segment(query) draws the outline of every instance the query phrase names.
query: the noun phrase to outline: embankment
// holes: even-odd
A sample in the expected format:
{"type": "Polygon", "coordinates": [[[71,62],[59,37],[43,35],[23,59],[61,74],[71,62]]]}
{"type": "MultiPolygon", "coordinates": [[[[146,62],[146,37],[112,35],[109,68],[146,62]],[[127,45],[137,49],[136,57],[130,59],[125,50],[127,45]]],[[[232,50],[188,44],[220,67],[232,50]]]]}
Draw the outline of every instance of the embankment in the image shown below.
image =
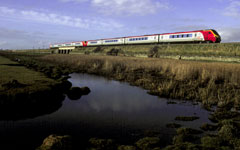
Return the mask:
{"type": "Polygon", "coordinates": [[[115,55],[143,57],[169,58],[171,58],[178,59],[180,55],[182,59],[191,60],[196,60],[215,61],[238,62],[239,62],[240,50],[240,43],[223,43],[219,44],[163,44],[141,45],[134,45],[112,46],[90,47],[81,47],[77,48],[70,53],[74,53],[79,54],[77,53],[96,55],[115,55]]]}

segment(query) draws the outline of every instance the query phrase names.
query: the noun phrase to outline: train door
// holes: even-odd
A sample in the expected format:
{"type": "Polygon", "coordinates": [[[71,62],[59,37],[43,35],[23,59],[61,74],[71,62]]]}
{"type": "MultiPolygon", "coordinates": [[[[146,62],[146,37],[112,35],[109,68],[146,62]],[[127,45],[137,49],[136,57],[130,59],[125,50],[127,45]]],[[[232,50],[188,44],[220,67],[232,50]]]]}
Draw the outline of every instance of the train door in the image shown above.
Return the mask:
{"type": "Polygon", "coordinates": [[[83,41],[82,43],[84,48],[85,47],[86,47],[88,43],[88,41],[83,41]]]}

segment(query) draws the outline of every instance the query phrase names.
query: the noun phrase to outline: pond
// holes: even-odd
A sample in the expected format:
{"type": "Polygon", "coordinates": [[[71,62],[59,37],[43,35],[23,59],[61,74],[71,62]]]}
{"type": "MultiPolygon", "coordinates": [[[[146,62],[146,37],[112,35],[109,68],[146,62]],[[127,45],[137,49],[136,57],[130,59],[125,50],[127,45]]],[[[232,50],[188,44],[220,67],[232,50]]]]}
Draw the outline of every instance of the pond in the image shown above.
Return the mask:
{"type": "Polygon", "coordinates": [[[167,137],[165,142],[171,142],[170,140],[175,133],[174,129],[167,128],[165,124],[172,123],[177,123],[183,126],[199,129],[200,126],[204,123],[211,123],[208,119],[209,112],[205,110],[199,105],[193,105],[193,103],[189,102],[174,100],[170,100],[147,94],[147,91],[141,88],[132,86],[124,82],[120,82],[93,75],[72,73],[69,81],[75,86],[81,87],[86,86],[90,88],[91,92],[77,100],[71,100],[66,96],[61,105],[52,112],[26,119],[16,120],[6,120],[2,119],[0,122],[0,148],[6,146],[10,149],[34,149],[39,146],[40,146],[44,138],[51,134],[67,135],[71,135],[77,144],[84,143],[91,137],[108,138],[115,139],[118,143],[125,144],[135,143],[137,139],[146,136],[150,136],[154,135],[167,137]],[[176,116],[196,116],[201,118],[188,122],[178,121],[174,120],[176,116]],[[177,103],[175,104],[168,104],[169,101],[177,103]]]}

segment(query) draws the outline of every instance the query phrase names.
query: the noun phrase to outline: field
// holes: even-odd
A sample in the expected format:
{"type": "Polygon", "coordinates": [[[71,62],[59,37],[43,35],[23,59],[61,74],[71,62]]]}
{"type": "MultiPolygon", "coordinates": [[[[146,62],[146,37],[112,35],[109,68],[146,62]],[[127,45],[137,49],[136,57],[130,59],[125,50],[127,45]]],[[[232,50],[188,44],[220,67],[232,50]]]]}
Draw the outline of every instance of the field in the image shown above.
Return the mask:
{"type": "Polygon", "coordinates": [[[45,77],[44,74],[30,70],[28,69],[16,62],[10,61],[9,59],[2,57],[0,57],[0,68],[1,72],[0,77],[0,94],[15,94],[23,92],[33,93],[35,92],[44,90],[48,89],[53,85],[57,82],[53,80],[45,77]]]}
{"type": "MultiPolygon", "coordinates": [[[[183,127],[176,129],[176,134],[173,139],[172,145],[165,147],[164,150],[177,149],[180,147],[182,149],[237,149],[240,147],[239,132],[240,123],[239,125],[240,116],[238,112],[240,108],[240,64],[238,63],[239,55],[239,44],[232,44],[231,46],[215,45],[162,45],[162,47],[166,46],[166,50],[161,51],[159,46],[154,45],[140,46],[127,46],[132,51],[123,50],[124,47],[108,47],[98,48],[94,47],[77,49],[69,55],[63,54],[42,54],[29,52],[15,53],[5,52],[1,54],[13,60],[20,59],[19,63],[29,68],[43,73],[56,81],[60,79],[62,74],[66,75],[72,72],[94,74],[120,81],[125,81],[135,86],[139,86],[148,90],[149,94],[157,95],[166,98],[199,102],[207,109],[214,112],[208,118],[215,124],[203,124],[200,129],[207,132],[203,137],[196,137],[195,134],[203,133],[195,130],[183,127]],[[199,57],[206,58],[214,58],[210,61],[203,58],[204,61],[196,61],[199,57]],[[218,62],[224,60],[216,60],[216,58],[224,58],[228,58],[227,62],[218,62]],[[198,139],[197,143],[192,142],[194,138],[198,139]],[[214,134],[207,134],[209,131],[214,131],[214,134]],[[194,61],[187,59],[193,57],[194,61]],[[107,55],[119,55],[117,56],[105,56],[107,55]],[[145,56],[143,57],[133,57],[131,56],[145,56]],[[179,59],[168,59],[175,57],[179,59]],[[202,50],[195,50],[201,48],[202,46],[202,50]]],[[[151,137],[146,137],[139,140],[136,144],[139,148],[142,143],[148,144],[152,143],[155,139],[151,137]]],[[[2,84],[5,84],[12,80],[11,76],[7,75],[6,79],[3,78],[2,84]]],[[[3,64],[12,64],[6,58],[1,58],[3,64]]],[[[17,78],[20,83],[28,84],[27,82],[17,76],[13,78],[17,78]]],[[[178,118],[191,119],[183,116],[178,118]]],[[[6,74],[11,72],[9,69],[6,74]]],[[[2,68],[7,65],[1,65],[2,68]]],[[[105,139],[99,139],[101,142],[105,139]]],[[[97,139],[95,142],[99,142],[97,139]]],[[[99,146],[102,146],[100,142],[99,146]]]]}

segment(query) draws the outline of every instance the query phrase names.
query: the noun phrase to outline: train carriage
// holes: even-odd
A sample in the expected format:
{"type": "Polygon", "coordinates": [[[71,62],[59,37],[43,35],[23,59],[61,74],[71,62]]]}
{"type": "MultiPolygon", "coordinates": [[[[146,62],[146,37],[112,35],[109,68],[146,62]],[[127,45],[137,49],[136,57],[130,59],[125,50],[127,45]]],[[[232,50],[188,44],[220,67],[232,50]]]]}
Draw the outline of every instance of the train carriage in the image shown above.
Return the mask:
{"type": "Polygon", "coordinates": [[[73,41],[72,46],[78,47],[82,47],[83,46],[82,42],[78,41],[80,42],[74,42],[73,41]]]}
{"type": "Polygon", "coordinates": [[[112,38],[110,39],[103,39],[102,41],[102,45],[123,45],[124,43],[124,38],[112,38]]]}
{"type": "Polygon", "coordinates": [[[102,40],[90,40],[89,42],[88,40],[87,46],[95,46],[102,45],[102,40]]]}
{"type": "Polygon", "coordinates": [[[160,43],[167,42],[200,42],[204,41],[204,37],[202,33],[200,32],[179,32],[181,33],[168,34],[164,34],[160,35],[159,41],[160,43]]]}
{"type": "Polygon", "coordinates": [[[139,44],[154,43],[158,43],[158,35],[147,35],[143,36],[139,36],[125,37],[125,44],[139,44]]]}

